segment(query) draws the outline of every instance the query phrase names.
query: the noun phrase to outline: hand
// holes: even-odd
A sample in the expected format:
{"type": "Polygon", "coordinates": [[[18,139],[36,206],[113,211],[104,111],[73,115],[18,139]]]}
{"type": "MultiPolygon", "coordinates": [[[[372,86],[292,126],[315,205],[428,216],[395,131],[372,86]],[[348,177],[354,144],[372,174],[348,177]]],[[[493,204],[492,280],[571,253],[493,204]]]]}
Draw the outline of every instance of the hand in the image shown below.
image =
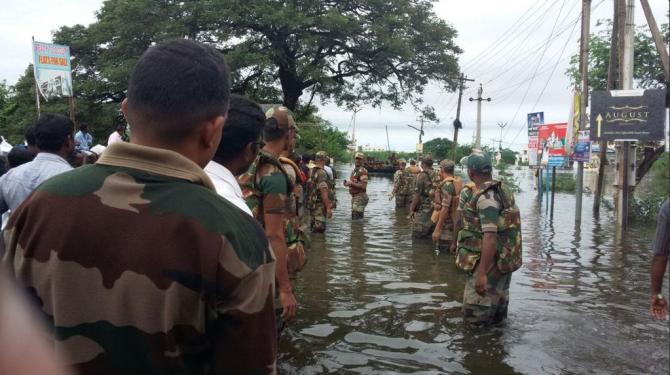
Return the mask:
{"type": "Polygon", "coordinates": [[[388,194],[389,200],[392,200],[395,194],[395,193],[392,192],[388,194]]]}
{"type": "Polygon", "coordinates": [[[438,242],[440,238],[440,230],[439,232],[436,228],[432,234],[432,238],[433,242],[438,242]]]}
{"type": "Polygon", "coordinates": [[[451,254],[456,254],[457,250],[457,245],[455,240],[451,242],[450,249],[449,249],[451,254]]]}
{"type": "Polygon", "coordinates": [[[651,297],[650,304],[650,311],[653,318],[659,320],[666,320],[667,315],[668,311],[667,301],[663,298],[659,298],[655,295],[651,297]]]}
{"type": "Polygon", "coordinates": [[[291,290],[287,291],[280,291],[279,297],[281,305],[282,305],[283,309],[282,315],[283,319],[287,322],[291,320],[295,317],[297,309],[297,302],[291,290]]]}
{"type": "Polygon", "coordinates": [[[349,182],[348,180],[344,180],[343,183],[344,186],[347,187],[349,186],[349,182]]]}
{"type": "Polygon", "coordinates": [[[407,218],[413,221],[415,219],[416,213],[417,212],[414,211],[410,212],[410,213],[407,218]]]}
{"type": "Polygon", "coordinates": [[[487,292],[487,276],[484,272],[480,272],[478,271],[475,275],[475,289],[477,293],[481,296],[486,296],[487,292]]]}
{"type": "Polygon", "coordinates": [[[329,219],[333,218],[332,217],[332,208],[328,207],[327,209],[326,207],[326,217],[329,219]]]}

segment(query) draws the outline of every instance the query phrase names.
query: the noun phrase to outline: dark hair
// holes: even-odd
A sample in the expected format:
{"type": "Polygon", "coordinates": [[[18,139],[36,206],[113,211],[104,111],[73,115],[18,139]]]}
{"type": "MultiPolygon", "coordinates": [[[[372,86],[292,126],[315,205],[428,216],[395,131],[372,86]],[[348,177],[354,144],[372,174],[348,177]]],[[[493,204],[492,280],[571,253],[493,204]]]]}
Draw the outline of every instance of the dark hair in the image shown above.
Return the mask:
{"type": "Polygon", "coordinates": [[[416,161],[412,160],[411,159],[409,164],[412,165],[416,165],[416,161]]]}
{"type": "Polygon", "coordinates": [[[432,167],[433,165],[433,160],[429,159],[423,159],[421,162],[422,167],[423,165],[432,167]]]}
{"type": "Polygon", "coordinates": [[[7,160],[10,168],[14,168],[21,165],[31,161],[34,159],[35,155],[27,148],[24,146],[20,145],[12,148],[7,155],[7,160]]]}
{"type": "Polygon", "coordinates": [[[81,123],[79,126],[79,130],[82,131],[87,131],[88,129],[88,124],[86,123],[81,123]]]}
{"type": "Polygon", "coordinates": [[[289,159],[295,163],[297,165],[299,164],[301,160],[301,156],[296,152],[294,152],[289,155],[289,159]]]}
{"type": "Polygon", "coordinates": [[[265,141],[274,141],[285,137],[288,132],[288,128],[284,128],[280,127],[279,122],[274,117],[270,117],[265,121],[265,125],[263,129],[263,137],[265,141]]]}
{"type": "Polygon", "coordinates": [[[133,69],[128,85],[127,97],[130,117],[133,126],[155,126],[156,135],[165,139],[179,139],[191,133],[196,125],[203,121],[227,113],[230,95],[230,75],[222,54],[212,47],[191,40],[179,39],[160,43],[146,50],[133,69]]]}
{"type": "Polygon", "coordinates": [[[36,146],[41,151],[50,152],[54,153],[59,151],[73,132],[74,126],[73,122],[68,118],[62,115],[52,114],[43,114],[36,123],[34,131],[35,133],[36,146]]]}
{"type": "Polygon", "coordinates": [[[455,166],[453,165],[449,165],[451,166],[441,167],[441,169],[446,173],[454,174],[455,166]]]}
{"type": "Polygon", "coordinates": [[[302,156],[302,160],[305,164],[309,163],[309,161],[314,159],[315,158],[313,153],[304,153],[302,156]]]}
{"type": "Polygon", "coordinates": [[[265,116],[261,108],[258,104],[251,100],[242,96],[233,94],[230,99],[230,104],[227,117],[224,126],[223,135],[220,143],[214,156],[215,161],[223,163],[234,159],[251,142],[257,141],[261,134],[265,121],[265,116]]]}
{"type": "Polygon", "coordinates": [[[35,133],[35,127],[34,125],[30,125],[25,129],[25,133],[24,135],[28,146],[33,146],[36,144],[35,133]]]}

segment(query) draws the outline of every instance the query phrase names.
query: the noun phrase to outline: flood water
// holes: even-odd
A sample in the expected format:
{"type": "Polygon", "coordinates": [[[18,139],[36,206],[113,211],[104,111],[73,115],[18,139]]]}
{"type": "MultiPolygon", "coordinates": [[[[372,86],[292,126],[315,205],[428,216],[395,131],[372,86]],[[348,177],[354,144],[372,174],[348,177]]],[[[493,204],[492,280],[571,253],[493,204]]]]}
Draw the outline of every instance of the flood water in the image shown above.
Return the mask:
{"type": "MultiPolygon", "coordinates": [[[[283,332],[280,342],[279,371],[283,374],[395,374],[669,374],[669,323],[652,320],[649,313],[649,268],[654,225],[633,224],[623,239],[615,233],[613,214],[604,208],[598,220],[591,216],[592,195],[584,195],[584,218],[580,229],[574,225],[574,195],[557,193],[553,221],[531,185],[529,171],[516,173],[523,191],[515,196],[521,210],[524,245],[524,266],[512,276],[508,322],[504,327],[486,330],[463,328],[461,315],[464,274],[455,267],[452,255],[435,255],[431,242],[412,240],[406,210],[396,212],[395,205],[387,196],[392,184],[391,178],[371,176],[368,188],[370,199],[363,221],[352,222],[350,218],[350,198],[339,180],[337,192],[339,204],[324,236],[314,235],[308,262],[295,285],[299,308],[297,319],[283,332]]],[[[341,166],[339,176],[347,176],[352,166],[341,166]]]]}

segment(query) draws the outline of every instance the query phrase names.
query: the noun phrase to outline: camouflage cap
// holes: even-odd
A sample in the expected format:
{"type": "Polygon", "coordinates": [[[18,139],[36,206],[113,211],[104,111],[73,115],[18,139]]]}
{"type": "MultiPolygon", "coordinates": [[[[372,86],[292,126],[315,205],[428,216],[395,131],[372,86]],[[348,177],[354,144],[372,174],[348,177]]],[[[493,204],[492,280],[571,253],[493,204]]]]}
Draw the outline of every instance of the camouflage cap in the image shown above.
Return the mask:
{"type": "Polygon", "coordinates": [[[443,169],[452,169],[455,167],[455,163],[451,160],[447,159],[443,159],[440,163],[440,168],[443,169]]]}
{"type": "Polygon", "coordinates": [[[267,119],[273,118],[276,120],[279,128],[286,129],[293,128],[297,130],[295,122],[288,108],[283,106],[278,107],[274,107],[269,109],[265,114],[267,119]]]}
{"type": "Polygon", "coordinates": [[[327,153],[324,151],[318,151],[315,156],[315,160],[326,160],[328,157],[327,153]]]}
{"type": "Polygon", "coordinates": [[[363,153],[359,152],[356,152],[354,157],[356,158],[354,159],[363,159],[365,158],[363,153]]]}
{"type": "Polygon", "coordinates": [[[481,173],[490,173],[492,170],[491,158],[486,154],[482,152],[473,152],[468,157],[467,161],[467,165],[468,169],[481,173]]]}

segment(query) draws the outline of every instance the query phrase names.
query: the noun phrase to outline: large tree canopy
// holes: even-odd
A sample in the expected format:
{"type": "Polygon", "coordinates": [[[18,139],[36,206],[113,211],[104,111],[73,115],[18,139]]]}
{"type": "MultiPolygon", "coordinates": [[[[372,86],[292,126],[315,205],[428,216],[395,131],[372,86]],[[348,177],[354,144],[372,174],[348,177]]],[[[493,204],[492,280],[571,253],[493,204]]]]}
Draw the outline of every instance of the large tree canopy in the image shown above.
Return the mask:
{"type": "Polygon", "coordinates": [[[397,108],[408,102],[418,106],[425,86],[430,82],[438,83],[448,90],[454,89],[458,71],[457,56],[461,51],[454,43],[456,31],[433,13],[433,0],[322,1],[318,0],[271,1],[263,0],[160,1],[148,0],[107,0],[98,14],[97,21],[89,26],[62,27],[55,34],[55,42],[71,45],[76,64],[75,68],[82,95],[93,99],[118,101],[123,97],[128,76],[139,55],[152,43],[171,38],[188,38],[214,44],[225,53],[232,70],[234,90],[263,101],[283,101],[290,109],[296,109],[304,93],[317,94],[323,100],[334,100],[340,104],[370,103],[376,105],[386,102],[397,108]]]}

